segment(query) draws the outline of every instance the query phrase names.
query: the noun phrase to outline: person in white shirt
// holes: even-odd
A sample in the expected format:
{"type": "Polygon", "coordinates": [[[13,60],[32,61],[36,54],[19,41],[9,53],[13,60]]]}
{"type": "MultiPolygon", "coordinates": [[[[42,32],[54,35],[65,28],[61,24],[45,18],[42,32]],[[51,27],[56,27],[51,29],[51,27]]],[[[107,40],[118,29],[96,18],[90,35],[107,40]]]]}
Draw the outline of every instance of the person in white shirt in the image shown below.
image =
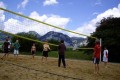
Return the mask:
{"type": "Polygon", "coordinates": [[[108,51],[106,47],[105,46],[103,53],[103,60],[105,67],[106,68],[107,68],[108,58],[108,51]]]}

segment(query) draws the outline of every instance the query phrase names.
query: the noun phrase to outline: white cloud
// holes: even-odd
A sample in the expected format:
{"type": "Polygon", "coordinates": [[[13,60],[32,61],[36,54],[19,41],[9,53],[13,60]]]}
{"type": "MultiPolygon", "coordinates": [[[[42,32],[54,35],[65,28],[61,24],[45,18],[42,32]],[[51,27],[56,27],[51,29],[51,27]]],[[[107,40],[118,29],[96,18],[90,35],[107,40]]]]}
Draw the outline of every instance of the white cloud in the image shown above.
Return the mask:
{"type": "Polygon", "coordinates": [[[30,0],[23,0],[23,2],[22,2],[19,4],[18,4],[17,8],[25,8],[25,7],[29,1],[30,0]]]}
{"type": "MultiPolygon", "coordinates": [[[[8,19],[4,24],[5,26],[4,30],[12,33],[25,32],[31,31],[35,31],[39,33],[40,35],[44,35],[46,33],[50,31],[59,31],[57,32],[62,31],[49,26],[36,22],[29,20],[23,19],[25,20],[20,21],[16,19],[10,18],[12,19],[8,19]]],[[[50,24],[57,26],[60,26],[61,28],[65,28],[65,27],[69,21],[69,18],[63,18],[57,15],[53,15],[47,16],[49,15],[44,15],[40,16],[36,11],[33,11],[30,15],[30,17],[38,20],[43,21],[50,24]]]]}
{"type": "Polygon", "coordinates": [[[58,4],[58,1],[56,0],[45,0],[43,3],[44,6],[51,5],[58,4]]]}
{"type": "Polygon", "coordinates": [[[6,8],[5,4],[2,2],[0,2],[0,7],[5,8],[6,8]]]}
{"type": "MultiPolygon", "coordinates": [[[[5,19],[4,11],[2,10],[0,10],[0,22],[3,22],[5,19]]],[[[5,4],[2,2],[0,2],[0,7],[2,8],[6,8],[5,4]]]]}
{"type": "Polygon", "coordinates": [[[30,15],[29,17],[42,21],[45,21],[48,17],[46,15],[40,16],[39,13],[38,13],[35,11],[33,11],[30,15]]]}
{"type": "Polygon", "coordinates": [[[91,15],[97,15],[98,13],[99,12],[95,12],[91,15]]]}
{"type": "MultiPolygon", "coordinates": [[[[118,7],[115,7],[111,9],[109,9],[102,13],[97,15],[98,16],[94,19],[93,19],[87,23],[86,23],[79,27],[75,30],[73,31],[77,32],[88,35],[90,35],[90,33],[94,32],[96,28],[96,23],[99,22],[104,18],[106,18],[112,15],[114,17],[120,17],[120,5],[119,3],[118,7]]],[[[70,36],[78,36],[80,35],[70,34],[70,36]]],[[[82,37],[83,37],[83,36],[82,35],[82,37]]]]}
{"type": "MultiPolygon", "coordinates": [[[[4,11],[2,10],[0,10],[0,30],[3,30],[4,28],[4,27],[3,23],[5,19],[4,11]]],[[[2,2],[0,2],[0,7],[2,8],[6,8],[5,4],[2,2]]]]}

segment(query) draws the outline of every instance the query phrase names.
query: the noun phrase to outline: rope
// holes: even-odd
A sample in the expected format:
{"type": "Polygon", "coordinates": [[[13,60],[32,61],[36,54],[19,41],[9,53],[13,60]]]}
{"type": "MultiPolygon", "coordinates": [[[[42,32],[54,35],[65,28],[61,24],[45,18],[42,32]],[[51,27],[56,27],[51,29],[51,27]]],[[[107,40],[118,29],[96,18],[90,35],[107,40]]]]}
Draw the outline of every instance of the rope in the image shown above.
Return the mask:
{"type": "MultiPolygon", "coordinates": [[[[38,40],[36,40],[29,38],[17,35],[18,34],[14,34],[4,31],[0,30],[0,32],[1,32],[15,36],[21,38],[28,40],[37,42],[42,43],[46,43],[38,40]]],[[[49,45],[58,46],[58,45],[53,44],[49,43],[48,42],[49,45]]]]}
{"type": "MultiPolygon", "coordinates": [[[[96,38],[96,37],[89,36],[84,34],[82,34],[69,30],[58,27],[44,22],[38,20],[25,16],[21,14],[16,13],[12,11],[2,8],[0,8],[0,9],[13,14],[26,18],[32,20],[32,21],[36,21],[36,22],[44,24],[55,28],[63,30],[69,32],[76,34],[85,36],[93,38],[97,39],[96,38]]],[[[8,34],[21,38],[28,40],[37,42],[42,43],[46,43],[38,40],[36,40],[29,38],[28,38],[14,34],[1,30],[0,31],[0,32],[4,32],[4,33],[8,34]]],[[[92,48],[77,48],[80,49],[94,49],[92,48]]],[[[48,43],[50,45],[57,46],[59,45],[48,43]]]]}
{"type": "MultiPolygon", "coordinates": [[[[12,35],[13,36],[14,36],[24,39],[36,42],[44,44],[42,43],[46,43],[38,40],[36,40],[29,38],[17,35],[18,34],[14,34],[4,31],[0,30],[0,32],[1,32],[12,35]]],[[[50,43],[47,44],[54,46],[58,46],[58,45],[50,43]]],[[[79,49],[94,49],[92,48],[76,48],[79,49]]]]}
{"type": "Polygon", "coordinates": [[[66,31],[72,33],[84,36],[90,37],[96,39],[96,37],[89,36],[85,34],[78,33],[73,31],[62,28],[49,24],[35,19],[31,18],[26,16],[12,11],[2,8],[0,8],[2,10],[16,15],[29,19],[33,21],[37,21],[36,22],[44,24],[58,29],[66,31]]]}

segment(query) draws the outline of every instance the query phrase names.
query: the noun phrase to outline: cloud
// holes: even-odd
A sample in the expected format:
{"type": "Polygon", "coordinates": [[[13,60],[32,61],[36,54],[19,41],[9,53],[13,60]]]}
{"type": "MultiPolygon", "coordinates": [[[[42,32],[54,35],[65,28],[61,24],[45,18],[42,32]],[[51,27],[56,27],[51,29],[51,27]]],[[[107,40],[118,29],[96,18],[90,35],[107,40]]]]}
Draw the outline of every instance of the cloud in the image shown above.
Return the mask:
{"type": "MultiPolygon", "coordinates": [[[[2,10],[0,10],[0,30],[3,30],[4,28],[4,27],[3,23],[5,19],[4,11],[2,10]]],[[[2,8],[6,8],[5,4],[2,2],[0,2],[0,7],[2,8]]]]}
{"type": "Polygon", "coordinates": [[[95,4],[93,4],[97,6],[102,5],[101,0],[97,0],[95,4]]]}
{"type": "Polygon", "coordinates": [[[5,8],[6,8],[5,4],[1,1],[0,2],[0,7],[5,8]]]}
{"type": "Polygon", "coordinates": [[[43,3],[44,6],[51,5],[58,4],[58,1],[56,0],[45,0],[43,3]]]}
{"type": "Polygon", "coordinates": [[[98,13],[99,12],[95,12],[91,15],[97,15],[98,13]]]}
{"type": "Polygon", "coordinates": [[[22,2],[19,4],[18,4],[17,8],[25,8],[27,4],[29,1],[30,0],[23,0],[23,2],[22,2]]]}
{"type": "MultiPolygon", "coordinates": [[[[4,11],[2,10],[0,10],[0,22],[3,22],[5,19],[4,11]]],[[[0,2],[0,7],[2,8],[6,8],[5,4],[2,2],[0,2]]]]}
{"type": "MultiPolygon", "coordinates": [[[[25,19],[20,21],[20,20],[15,19],[11,18],[9,19],[4,23],[5,27],[4,30],[12,33],[25,32],[31,31],[35,31],[39,33],[40,35],[44,35],[46,33],[50,31],[55,31],[59,32],[62,31],[54,28],[40,23],[25,19]]],[[[35,11],[34,11],[28,16],[30,17],[38,20],[43,21],[50,24],[57,26],[60,26],[61,28],[65,28],[69,21],[69,18],[64,18],[57,15],[45,15],[45,14],[41,16],[42,15],[40,15],[35,11]]]]}
{"type": "MultiPolygon", "coordinates": [[[[93,33],[95,31],[96,27],[96,23],[99,22],[104,18],[106,18],[112,15],[114,17],[120,17],[120,5],[119,3],[118,7],[115,7],[111,9],[109,9],[104,12],[100,14],[98,14],[96,18],[91,20],[91,21],[88,22],[79,27],[75,30],[73,31],[77,32],[88,35],[90,35],[90,33],[93,33]]],[[[70,36],[78,36],[80,35],[70,34],[70,36]]],[[[80,37],[84,37],[86,36],[82,36],[80,37]]]]}

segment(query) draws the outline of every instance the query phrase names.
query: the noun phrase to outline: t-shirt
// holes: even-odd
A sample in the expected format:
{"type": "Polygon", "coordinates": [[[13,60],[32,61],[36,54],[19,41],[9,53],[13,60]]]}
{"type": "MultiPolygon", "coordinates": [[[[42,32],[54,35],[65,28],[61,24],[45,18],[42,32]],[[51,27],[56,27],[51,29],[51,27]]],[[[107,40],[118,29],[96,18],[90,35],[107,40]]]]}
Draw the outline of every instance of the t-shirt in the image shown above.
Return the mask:
{"type": "Polygon", "coordinates": [[[8,45],[10,45],[10,43],[6,41],[5,43],[4,41],[4,49],[8,49],[8,45]]]}
{"type": "Polygon", "coordinates": [[[64,44],[60,44],[58,47],[58,52],[60,55],[64,55],[65,54],[66,46],[64,44]]]}
{"type": "Polygon", "coordinates": [[[100,49],[101,51],[100,45],[96,44],[94,48],[94,53],[95,51],[94,56],[94,57],[99,59],[100,57],[100,49]]]}
{"type": "Polygon", "coordinates": [[[15,50],[19,50],[20,46],[21,45],[17,42],[14,43],[14,48],[15,50]]]}
{"type": "Polygon", "coordinates": [[[48,44],[44,44],[43,47],[43,51],[47,51],[51,49],[50,48],[48,44]]]}
{"type": "Polygon", "coordinates": [[[103,53],[103,57],[107,57],[105,56],[108,55],[108,50],[104,50],[103,53]]]}
{"type": "Polygon", "coordinates": [[[8,47],[10,50],[11,44],[11,43],[12,42],[8,41],[9,43],[8,47]]]}

